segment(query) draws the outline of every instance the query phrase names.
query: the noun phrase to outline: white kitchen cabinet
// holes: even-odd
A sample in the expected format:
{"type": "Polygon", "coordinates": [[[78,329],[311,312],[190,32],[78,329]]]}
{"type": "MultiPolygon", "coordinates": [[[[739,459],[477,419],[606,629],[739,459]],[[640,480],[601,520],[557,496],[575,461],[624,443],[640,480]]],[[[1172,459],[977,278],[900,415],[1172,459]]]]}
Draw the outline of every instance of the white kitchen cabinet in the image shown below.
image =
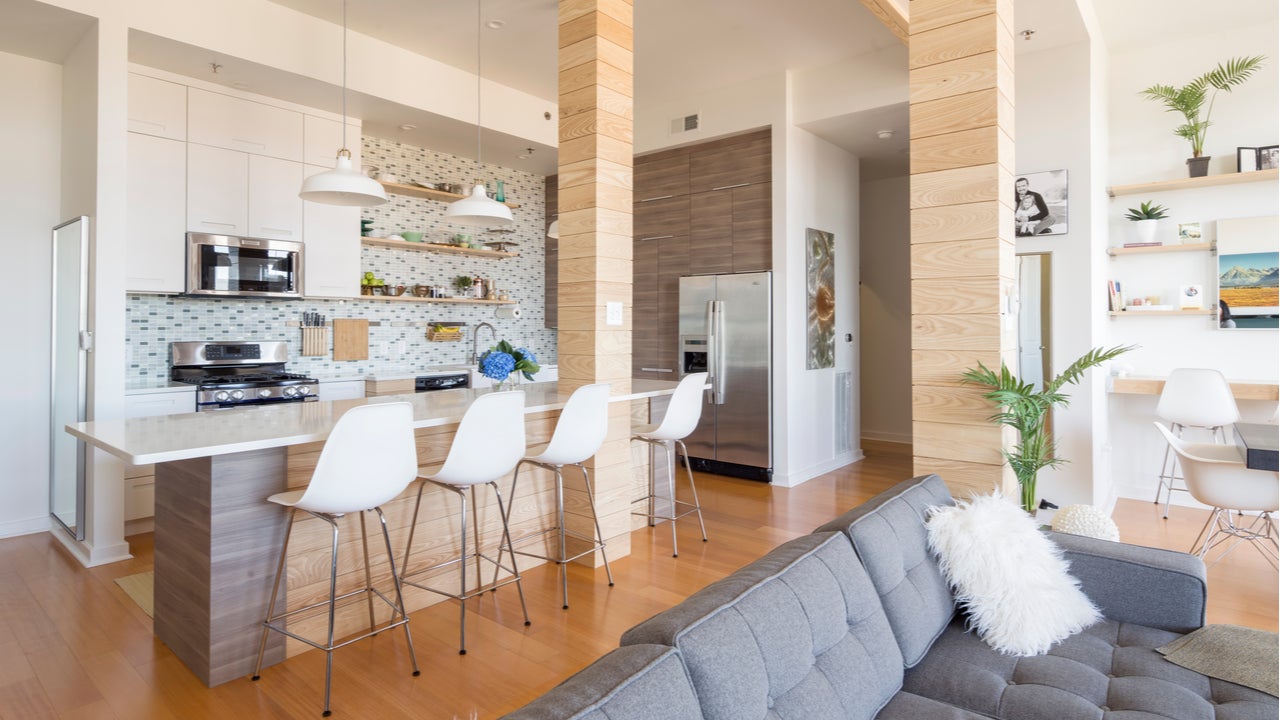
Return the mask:
{"type": "MultiPolygon", "coordinates": [[[[125,396],[125,418],[135,418],[195,412],[196,393],[193,386],[170,391],[130,394],[125,396]]],[[[125,465],[125,522],[152,517],[154,513],[154,465],[125,465]]]]}
{"type": "Polygon", "coordinates": [[[249,175],[249,156],[242,152],[189,143],[187,147],[187,229],[194,232],[241,236],[248,235],[249,175]]]}
{"type": "Polygon", "coordinates": [[[128,164],[126,234],[126,290],[143,292],[178,293],[184,290],[186,180],[187,146],[182,141],[129,132],[128,137],[128,164]]]}
{"type": "MultiPolygon", "coordinates": [[[[307,297],[358,297],[360,293],[361,246],[359,225],[360,209],[356,207],[335,206],[303,201],[303,238],[305,242],[303,290],[307,297]]],[[[322,167],[308,165],[303,168],[307,176],[324,171],[322,167]]]]}
{"type": "Polygon", "coordinates": [[[248,155],[248,235],[252,237],[298,241],[303,237],[303,201],[297,196],[303,180],[303,164],[296,162],[254,155],[248,155]]]}
{"type": "Polygon", "coordinates": [[[356,399],[363,399],[365,395],[365,380],[352,380],[350,381],[321,381],[318,396],[321,401],[330,401],[356,399]]]}
{"type": "Polygon", "coordinates": [[[187,132],[187,86],[130,72],[128,84],[128,131],[181,141],[186,140],[187,132]]]}
{"type": "Polygon", "coordinates": [[[190,87],[188,93],[188,142],[202,144],[299,162],[303,160],[303,114],[252,101],[190,87]]]}
{"type": "MultiPolygon", "coordinates": [[[[333,169],[337,153],[343,146],[343,124],[337,121],[310,115],[304,115],[304,163],[319,166],[326,170],[333,169]]],[[[347,123],[346,146],[352,155],[353,167],[360,170],[361,130],[359,126],[347,123]]],[[[308,176],[312,174],[308,168],[308,176]]]]}

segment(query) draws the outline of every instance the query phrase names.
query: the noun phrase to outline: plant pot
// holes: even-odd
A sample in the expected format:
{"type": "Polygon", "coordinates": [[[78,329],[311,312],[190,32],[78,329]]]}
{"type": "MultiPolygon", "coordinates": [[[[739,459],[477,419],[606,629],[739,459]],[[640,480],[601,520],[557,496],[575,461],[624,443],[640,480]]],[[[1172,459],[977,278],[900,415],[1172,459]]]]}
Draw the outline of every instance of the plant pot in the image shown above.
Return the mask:
{"type": "Polygon", "coordinates": [[[1156,234],[1159,220],[1155,219],[1145,219],[1143,220],[1133,221],[1135,242],[1140,243],[1150,243],[1155,241],[1156,234]]]}
{"type": "Polygon", "coordinates": [[[1211,158],[1210,156],[1197,157],[1189,158],[1185,161],[1189,171],[1189,177],[1203,177],[1207,175],[1208,165],[1211,158]]]}

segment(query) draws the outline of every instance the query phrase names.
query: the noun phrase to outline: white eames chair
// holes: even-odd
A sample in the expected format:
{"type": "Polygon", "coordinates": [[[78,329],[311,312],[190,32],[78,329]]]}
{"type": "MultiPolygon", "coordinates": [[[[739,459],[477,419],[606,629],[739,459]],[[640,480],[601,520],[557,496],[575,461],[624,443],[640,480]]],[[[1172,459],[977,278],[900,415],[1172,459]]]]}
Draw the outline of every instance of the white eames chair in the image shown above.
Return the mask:
{"type": "Polygon", "coordinates": [[[667,410],[660,423],[632,427],[632,439],[647,443],[654,447],[662,447],[666,455],[667,477],[667,497],[656,495],[654,465],[651,456],[648,494],[633,501],[633,503],[647,502],[647,511],[632,513],[648,518],[651,527],[658,521],[670,521],[672,527],[673,557],[679,557],[675,521],[689,514],[697,513],[703,541],[707,541],[705,526],[685,446],[683,440],[697,428],[702,412],[702,391],[707,382],[708,372],[689,374],[681,379],[669,402],[667,410]],[[676,445],[684,459],[693,499],[692,503],[676,500],[675,479],[676,445]],[[669,503],[669,513],[660,515],[656,506],[657,501],[669,503]]]}
{"type": "Polygon", "coordinates": [[[269,631],[276,631],[326,652],[326,672],[323,716],[329,717],[333,650],[398,626],[403,626],[415,677],[419,672],[385,517],[380,506],[400,495],[416,477],[418,468],[410,402],[397,402],[354,407],[340,417],[326,441],[309,484],[305,489],[275,494],[266,499],[291,510],[252,680],[259,680],[269,631]],[[276,606],[295,515],[299,509],[331,525],[332,539],[329,598],[296,610],[276,613],[276,606]],[[366,585],[338,597],[337,584],[340,531],[338,519],[349,513],[359,513],[366,585]],[[365,518],[368,509],[377,512],[381,525],[394,587],[394,602],[372,585],[365,518]],[[335,615],[338,602],[363,594],[368,603],[369,632],[335,641],[335,615]],[[299,636],[278,621],[327,605],[328,614],[327,639],[322,643],[299,636]],[[375,624],[374,595],[391,607],[391,615],[386,625],[375,624]]]}
{"type": "Polygon", "coordinates": [[[508,519],[513,505],[521,465],[529,464],[551,471],[555,476],[555,505],[557,521],[555,526],[525,536],[515,541],[516,545],[554,533],[558,538],[558,551],[554,556],[518,550],[520,554],[558,563],[562,588],[562,608],[568,609],[566,563],[600,550],[611,587],[614,583],[596,510],[590,476],[583,463],[598,452],[607,434],[610,384],[603,383],[583,386],[574,391],[562,410],[549,443],[526,456],[517,464],[512,483],[511,501],[506,510],[508,519]],[[590,537],[566,528],[563,483],[563,467],[575,464],[582,472],[590,508],[595,525],[596,537],[590,537]],[[590,547],[570,556],[565,542],[570,537],[589,543],[590,547]]]}
{"type": "Polygon", "coordinates": [[[1179,459],[1190,495],[1199,502],[1213,507],[1213,511],[1189,552],[1196,553],[1203,558],[1211,549],[1234,539],[1230,546],[1210,564],[1215,563],[1244,541],[1250,542],[1273,567],[1277,567],[1280,551],[1277,541],[1277,528],[1272,514],[1280,510],[1280,472],[1248,469],[1235,445],[1184,443],[1162,424],[1155,422],[1157,427],[1179,459]],[[1247,525],[1243,524],[1246,514],[1258,513],[1256,519],[1247,525]],[[1233,520],[1232,511],[1239,513],[1233,520]]]}
{"type": "MultiPolygon", "coordinates": [[[[1191,368],[1173,369],[1166,381],[1159,399],[1156,412],[1158,418],[1170,424],[1175,436],[1181,437],[1186,427],[1207,429],[1223,442],[1227,441],[1226,428],[1239,420],[1240,416],[1229,384],[1220,372],[1213,369],[1191,368]]],[[[1182,479],[1177,473],[1177,458],[1167,447],[1158,477],[1159,483],[1154,503],[1159,503],[1161,492],[1165,493],[1164,517],[1167,519],[1173,491],[1186,491],[1177,485],[1177,481],[1182,479]]]]}
{"type": "Polygon", "coordinates": [[[477,398],[467,410],[458,428],[443,466],[434,474],[424,477],[417,496],[403,565],[406,584],[459,600],[461,609],[459,654],[466,654],[466,600],[506,584],[516,583],[526,627],[530,622],[506,520],[507,514],[497,481],[511,473],[525,453],[524,392],[492,392],[477,398]],[[459,557],[426,567],[408,570],[423,491],[427,482],[456,494],[460,502],[460,552],[459,557]],[[499,518],[502,522],[501,542],[512,555],[510,568],[501,564],[501,554],[495,559],[481,553],[480,542],[480,522],[475,488],[480,485],[491,486],[496,498],[499,518]],[[425,580],[410,580],[457,564],[460,576],[460,587],[456,593],[428,585],[425,580]],[[495,565],[495,579],[499,568],[511,574],[504,580],[487,585],[480,583],[482,560],[495,565]],[[467,545],[467,490],[471,500],[474,547],[469,551],[467,545]],[[467,589],[467,564],[472,558],[476,563],[476,587],[467,589]]]}

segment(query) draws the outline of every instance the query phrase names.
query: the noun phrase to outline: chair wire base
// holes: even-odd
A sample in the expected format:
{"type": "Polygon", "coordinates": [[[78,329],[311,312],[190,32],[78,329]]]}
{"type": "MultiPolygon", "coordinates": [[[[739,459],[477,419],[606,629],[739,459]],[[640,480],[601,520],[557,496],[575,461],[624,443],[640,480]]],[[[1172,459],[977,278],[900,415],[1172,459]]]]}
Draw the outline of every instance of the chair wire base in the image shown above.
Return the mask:
{"type": "Polygon", "coordinates": [[[297,508],[291,508],[266,619],[263,623],[263,630],[252,680],[259,681],[269,631],[274,631],[326,652],[326,672],[323,717],[331,716],[332,654],[334,650],[394,628],[403,626],[415,678],[420,675],[402,592],[401,577],[397,572],[385,516],[380,506],[371,509],[378,514],[395,589],[394,601],[372,585],[364,510],[359,515],[365,574],[365,586],[339,596],[336,588],[340,530],[336,520],[342,515],[303,511],[329,523],[332,531],[331,573],[329,598],[294,610],[276,614],[275,611],[297,508]],[[336,607],[343,601],[362,596],[368,601],[369,631],[334,642],[336,607]],[[322,642],[303,637],[287,629],[280,621],[306,614],[322,607],[327,609],[327,639],[322,642]],[[380,626],[375,621],[373,597],[385,603],[392,611],[387,623],[380,626]]]}
{"type": "MultiPolygon", "coordinates": [[[[1190,551],[1203,559],[1212,550],[1226,543],[1231,543],[1224,552],[1207,565],[1211,567],[1235,550],[1243,542],[1248,542],[1257,549],[1274,569],[1280,569],[1280,546],[1277,542],[1277,527],[1271,513],[1263,512],[1258,515],[1247,525],[1240,524],[1232,518],[1232,510],[1216,507],[1211,514],[1194,542],[1190,551]]],[[[1240,520],[1248,516],[1240,515],[1236,518],[1240,520]]]]}
{"type": "MultiPolygon", "coordinates": [[[[1185,480],[1178,472],[1177,456],[1173,452],[1171,447],[1166,445],[1160,472],[1157,476],[1158,482],[1157,491],[1153,503],[1160,504],[1161,493],[1165,493],[1165,506],[1162,518],[1168,519],[1169,511],[1173,492],[1187,492],[1187,488],[1177,486],[1177,482],[1185,480]]],[[[1226,442],[1226,429],[1222,426],[1215,426],[1207,429],[1211,431],[1215,442],[1226,442]]],[[[1181,437],[1186,426],[1179,423],[1171,423],[1171,430],[1177,437],[1181,437]]]]}
{"type": "Polygon", "coordinates": [[[649,471],[649,491],[647,495],[633,500],[632,504],[647,502],[647,510],[643,512],[632,511],[633,515],[645,517],[649,520],[649,526],[653,527],[660,521],[671,522],[673,549],[673,557],[678,557],[678,549],[675,521],[688,515],[696,513],[699,522],[703,543],[708,541],[701,508],[686,448],[682,440],[661,440],[640,436],[632,436],[632,440],[648,443],[651,447],[649,471]],[[677,444],[683,457],[693,498],[693,503],[676,500],[675,483],[675,465],[677,444]],[[667,482],[668,496],[664,497],[656,494],[654,469],[655,461],[655,449],[662,446],[667,456],[667,482]],[[660,500],[671,503],[671,513],[664,515],[656,512],[655,503],[660,500]],[[676,506],[683,506],[689,508],[680,513],[676,506]]]}

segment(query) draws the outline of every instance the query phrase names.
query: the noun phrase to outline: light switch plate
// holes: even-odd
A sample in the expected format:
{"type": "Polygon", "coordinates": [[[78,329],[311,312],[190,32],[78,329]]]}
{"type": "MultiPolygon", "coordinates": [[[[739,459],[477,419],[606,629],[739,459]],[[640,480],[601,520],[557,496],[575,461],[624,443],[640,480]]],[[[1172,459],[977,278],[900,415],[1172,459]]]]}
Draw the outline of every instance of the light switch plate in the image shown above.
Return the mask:
{"type": "Polygon", "coordinates": [[[612,301],[606,303],[606,325],[613,326],[619,326],[623,325],[623,303],[612,301]]]}

